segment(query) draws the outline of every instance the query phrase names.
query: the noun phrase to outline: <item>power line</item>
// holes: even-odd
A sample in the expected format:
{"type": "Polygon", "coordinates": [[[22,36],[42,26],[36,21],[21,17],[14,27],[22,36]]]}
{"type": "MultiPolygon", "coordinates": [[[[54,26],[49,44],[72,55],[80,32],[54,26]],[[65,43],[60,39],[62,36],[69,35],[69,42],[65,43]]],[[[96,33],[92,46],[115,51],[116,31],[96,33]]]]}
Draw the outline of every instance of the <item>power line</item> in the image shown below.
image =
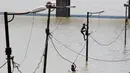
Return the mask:
{"type": "Polygon", "coordinates": [[[7,62],[4,63],[4,64],[0,66],[0,69],[4,67],[7,62]]]}
{"type": "Polygon", "coordinates": [[[90,35],[91,38],[98,44],[102,46],[108,46],[112,44],[117,41],[117,40],[121,35],[123,31],[124,28],[123,28],[120,33],[117,37],[116,39],[111,42],[107,44],[103,44],[99,42],[95,39],[94,40],[93,36],[90,35]]]}
{"type": "Polygon", "coordinates": [[[106,60],[100,59],[89,57],[87,57],[93,60],[101,61],[108,62],[118,62],[129,61],[130,59],[126,59],[118,60],[106,60]]]}
{"type": "Polygon", "coordinates": [[[37,69],[39,68],[41,63],[42,63],[42,60],[44,56],[44,51],[39,62],[33,73],[36,73],[37,69]]]}
{"type": "Polygon", "coordinates": [[[34,71],[33,73],[35,73],[40,66],[40,65],[42,61],[43,55],[42,55],[41,59],[34,71]]]}
{"type": "MultiPolygon", "coordinates": [[[[122,60],[124,59],[120,60],[107,60],[99,59],[91,57],[87,57],[90,59],[98,61],[109,62],[118,62],[129,61],[130,59],[126,59],[122,60]]],[[[58,40],[51,35],[51,37],[52,37],[62,45],[71,51],[84,57],[86,57],[86,56],[80,53],[76,52],[77,51],[70,49],[72,48],[69,48],[63,44],[58,40]]]]}
{"type": "Polygon", "coordinates": [[[34,25],[34,13],[33,15],[33,19],[31,28],[29,36],[29,39],[27,45],[25,54],[23,59],[20,64],[21,67],[22,64],[25,60],[27,56],[28,51],[30,42],[31,41],[32,33],[34,25]]]}
{"type": "Polygon", "coordinates": [[[75,63],[80,54],[83,50],[85,46],[85,43],[82,49],[81,49],[73,63],[75,63]]]}
{"type": "Polygon", "coordinates": [[[58,29],[59,25],[60,25],[62,20],[60,19],[56,26],[57,27],[53,30],[52,30],[51,34],[52,33],[58,29]]]}
{"type": "Polygon", "coordinates": [[[10,58],[12,59],[13,69],[12,73],[14,72],[14,68],[15,68],[21,73],[23,72],[19,69],[20,66],[21,65],[15,62],[14,61],[14,57],[10,58]]]}
{"type": "MultiPolygon", "coordinates": [[[[102,14],[98,14],[98,19],[97,24],[98,22],[98,27],[95,31],[90,34],[92,34],[96,33],[100,27],[100,15],[102,14]]],[[[90,18],[90,24],[92,22],[90,18]]]]}
{"type": "Polygon", "coordinates": [[[54,48],[61,58],[62,58],[67,61],[71,63],[73,63],[73,62],[67,59],[60,54],[57,49],[51,37],[49,36],[50,39],[54,48]]]}
{"type": "MultiPolygon", "coordinates": [[[[50,34],[52,38],[53,38],[60,44],[71,51],[77,54],[80,54],[77,52],[75,51],[65,45],[58,40],[52,35],[50,34]]],[[[79,55],[85,56],[81,54],[79,55]]]]}

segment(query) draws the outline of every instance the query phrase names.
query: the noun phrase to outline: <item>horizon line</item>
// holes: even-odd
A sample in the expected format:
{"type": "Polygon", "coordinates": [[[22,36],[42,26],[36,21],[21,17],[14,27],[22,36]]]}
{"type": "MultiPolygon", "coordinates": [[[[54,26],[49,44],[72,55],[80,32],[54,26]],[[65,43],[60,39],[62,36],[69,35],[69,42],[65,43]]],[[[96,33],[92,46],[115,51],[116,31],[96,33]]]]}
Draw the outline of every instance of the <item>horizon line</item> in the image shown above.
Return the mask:
{"type": "MultiPolygon", "coordinates": [[[[101,16],[97,15],[93,15],[89,18],[107,18],[120,19],[124,19],[126,17],[124,16],[120,16],[108,15],[99,15],[101,16]]],[[[47,16],[48,14],[39,13],[37,14],[25,14],[21,16],[47,16]]],[[[87,15],[77,14],[70,14],[70,17],[74,17],[85,18],[87,17],[87,15]]],[[[3,15],[4,13],[5,12],[0,12],[0,15],[3,15]]],[[[51,14],[51,16],[56,16],[56,14],[51,14]]]]}

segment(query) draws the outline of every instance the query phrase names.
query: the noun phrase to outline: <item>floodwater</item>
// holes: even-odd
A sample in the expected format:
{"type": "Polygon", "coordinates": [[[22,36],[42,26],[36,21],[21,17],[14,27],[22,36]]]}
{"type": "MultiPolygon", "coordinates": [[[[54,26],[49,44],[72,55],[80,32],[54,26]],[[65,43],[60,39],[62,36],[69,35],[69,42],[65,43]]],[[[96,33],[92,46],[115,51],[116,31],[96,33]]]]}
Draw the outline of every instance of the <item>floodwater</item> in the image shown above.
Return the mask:
{"type": "MultiPolygon", "coordinates": [[[[125,49],[124,46],[124,19],[110,19],[92,18],[90,19],[89,28],[90,35],[89,38],[88,61],[86,64],[86,59],[85,54],[86,56],[85,44],[86,44],[80,31],[81,28],[83,23],[86,23],[86,18],[61,18],[51,17],[50,26],[50,32],[52,36],[50,38],[48,44],[47,70],[46,73],[71,73],[70,70],[72,63],[70,62],[75,62],[76,66],[77,66],[76,71],[77,69],[76,73],[129,73],[130,71],[130,53],[129,48],[130,46],[129,41],[130,43],[129,37],[130,39],[129,31],[130,27],[128,24],[127,27],[127,44],[125,49]]],[[[10,45],[12,49],[12,56],[14,56],[14,61],[19,64],[20,64],[19,69],[20,69],[22,73],[43,73],[43,65],[44,57],[41,56],[44,54],[45,44],[46,35],[45,31],[47,22],[47,18],[45,17],[21,16],[16,16],[14,20],[13,21],[9,23],[10,37],[10,45]]],[[[6,62],[5,47],[5,39],[3,18],[1,15],[0,24],[0,66],[6,62]]],[[[0,73],[7,73],[7,63],[5,66],[0,69],[0,73]]],[[[18,73],[18,71],[16,67],[13,72],[18,73]]],[[[10,15],[9,20],[11,17],[10,15]]]]}

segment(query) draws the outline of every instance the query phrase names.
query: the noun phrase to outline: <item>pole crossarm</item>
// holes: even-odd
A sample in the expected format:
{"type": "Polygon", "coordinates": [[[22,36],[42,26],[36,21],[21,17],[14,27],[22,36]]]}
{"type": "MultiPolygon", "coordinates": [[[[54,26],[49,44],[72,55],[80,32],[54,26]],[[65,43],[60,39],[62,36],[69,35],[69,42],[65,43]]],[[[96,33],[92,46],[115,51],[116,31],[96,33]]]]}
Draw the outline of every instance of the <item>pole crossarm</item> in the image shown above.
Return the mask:
{"type": "Polygon", "coordinates": [[[51,6],[51,8],[75,8],[77,6],[51,6]]]}
{"type": "Polygon", "coordinates": [[[124,4],[125,7],[130,7],[130,5],[128,4],[124,4]]]}
{"type": "Polygon", "coordinates": [[[21,13],[9,12],[6,14],[11,15],[20,15],[29,14],[31,12],[25,12],[21,13]]]}
{"type": "Polygon", "coordinates": [[[101,11],[97,12],[88,12],[91,14],[99,14],[104,12],[106,11],[101,11]]]}

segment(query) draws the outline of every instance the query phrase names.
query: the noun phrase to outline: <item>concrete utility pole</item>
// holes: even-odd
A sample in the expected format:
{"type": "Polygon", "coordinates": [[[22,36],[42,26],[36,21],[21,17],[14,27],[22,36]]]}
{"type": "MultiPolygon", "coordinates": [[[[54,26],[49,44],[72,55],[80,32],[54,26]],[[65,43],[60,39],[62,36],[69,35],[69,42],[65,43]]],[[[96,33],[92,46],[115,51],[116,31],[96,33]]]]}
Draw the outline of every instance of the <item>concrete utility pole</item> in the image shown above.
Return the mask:
{"type": "MultiPolygon", "coordinates": [[[[70,17],[70,8],[57,8],[56,11],[56,17],[70,17]]],[[[56,6],[70,6],[70,0],[56,0],[56,6]]]]}
{"type": "Polygon", "coordinates": [[[89,12],[87,12],[87,24],[86,37],[86,64],[88,61],[88,49],[89,37],[89,12]]]}
{"type": "Polygon", "coordinates": [[[11,53],[12,51],[10,47],[9,37],[9,33],[8,20],[8,13],[6,12],[4,12],[4,16],[5,24],[5,31],[6,45],[6,52],[5,50],[7,57],[7,63],[8,67],[7,65],[8,71],[8,73],[11,73],[11,53]]]}
{"type": "Polygon", "coordinates": [[[126,41],[127,35],[127,31],[128,19],[130,17],[129,13],[130,15],[129,11],[130,5],[128,4],[124,4],[125,8],[125,30],[124,34],[125,32],[124,37],[124,51],[126,51],[126,47],[127,39],[126,41]]]}

